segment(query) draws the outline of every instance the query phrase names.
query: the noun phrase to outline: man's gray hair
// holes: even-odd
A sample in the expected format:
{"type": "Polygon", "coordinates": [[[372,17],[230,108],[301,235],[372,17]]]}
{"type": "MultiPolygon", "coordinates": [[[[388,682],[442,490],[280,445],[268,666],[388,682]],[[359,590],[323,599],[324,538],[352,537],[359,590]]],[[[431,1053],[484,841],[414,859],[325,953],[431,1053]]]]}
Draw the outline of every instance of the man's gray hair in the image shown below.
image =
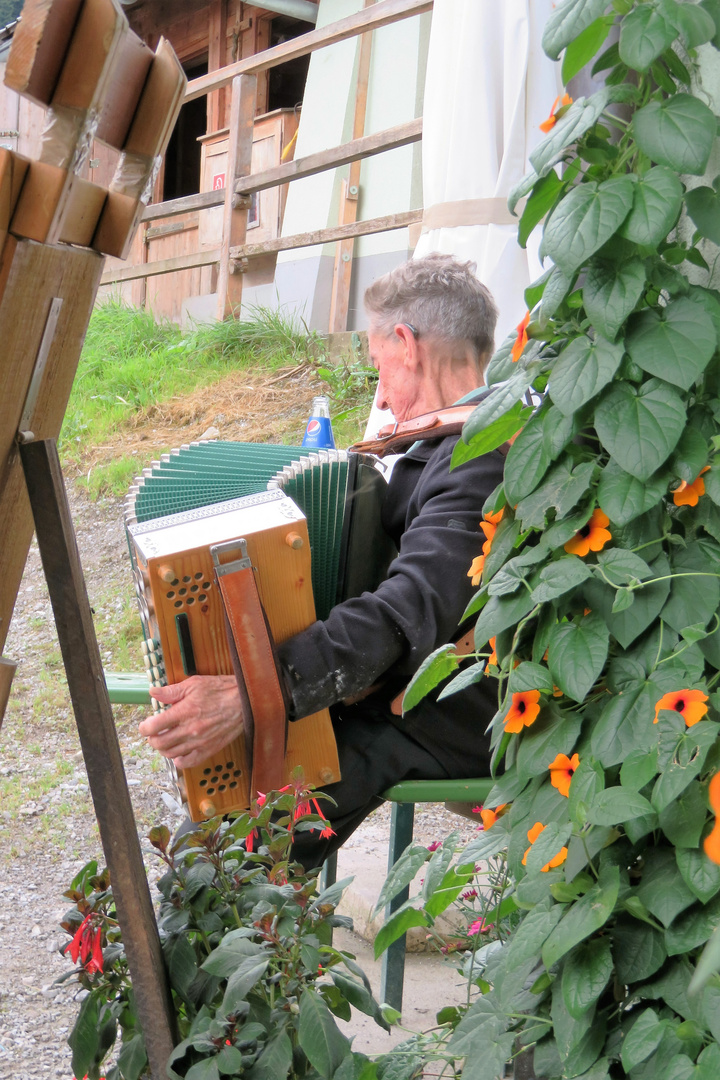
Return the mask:
{"type": "Polygon", "coordinates": [[[375,281],[366,291],[364,301],[370,318],[372,331],[391,338],[398,323],[409,324],[419,335],[435,336],[446,341],[471,341],[481,358],[493,352],[497,309],[489,290],[475,277],[476,263],[462,262],[449,255],[434,253],[415,260],[410,260],[375,281]]]}

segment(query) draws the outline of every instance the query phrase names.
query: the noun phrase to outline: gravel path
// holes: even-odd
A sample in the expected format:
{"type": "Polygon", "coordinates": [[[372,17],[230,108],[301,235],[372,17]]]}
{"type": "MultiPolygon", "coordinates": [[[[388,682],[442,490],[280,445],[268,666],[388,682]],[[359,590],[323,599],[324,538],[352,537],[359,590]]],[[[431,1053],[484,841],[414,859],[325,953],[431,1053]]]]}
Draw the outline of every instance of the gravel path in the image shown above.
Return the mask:
{"type": "MultiPolygon", "coordinates": [[[[0,1080],[47,1080],[54,1077],[72,1078],[67,1036],[78,1011],[71,982],[56,986],[53,981],[68,971],[70,962],[59,951],[68,939],[58,925],[69,905],[62,895],[79,869],[92,857],[104,866],[86,775],[65,681],[52,615],[37,548],[33,542],[5,652],[18,663],[12,698],[0,735],[0,1080]]],[[[69,496],[104,665],[111,670],[140,669],[139,633],[119,500],[91,501],[72,485],[69,496]]],[[[136,734],[143,709],[115,707],[116,723],[140,837],[145,837],[151,826],[163,822],[172,828],[182,819],[173,806],[163,764],[136,734]]],[[[429,844],[457,826],[459,819],[434,805],[417,810],[416,838],[429,844]]],[[[355,836],[352,845],[362,847],[364,833],[369,845],[387,850],[389,808],[381,808],[355,836]]],[[[142,839],[150,878],[154,880],[159,868],[146,840],[142,839]]]]}

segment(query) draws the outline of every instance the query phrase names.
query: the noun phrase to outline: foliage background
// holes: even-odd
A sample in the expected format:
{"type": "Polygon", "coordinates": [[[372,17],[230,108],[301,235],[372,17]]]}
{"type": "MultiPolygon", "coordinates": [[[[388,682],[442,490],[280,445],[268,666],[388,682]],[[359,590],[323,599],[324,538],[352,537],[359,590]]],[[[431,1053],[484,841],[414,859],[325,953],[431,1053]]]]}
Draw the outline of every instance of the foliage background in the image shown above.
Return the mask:
{"type": "MultiPolygon", "coordinates": [[[[507,848],[513,905],[522,918],[509,943],[487,946],[474,957],[472,976],[483,993],[460,1021],[451,1021],[448,1051],[464,1061],[463,1080],[494,1080],[507,1056],[533,1046],[536,1076],[593,1080],[703,1080],[720,1075],[720,944],[720,869],[702,850],[713,825],[707,782],[719,769],[720,473],[715,459],[720,446],[720,295],[711,288],[720,242],[720,180],[717,176],[717,114],[702,76],[719,65],[720,5],[714,0],[563,0],[549,18],[542,45],[553,59],[561,59],[565,83],[600,53],[592,72],[606,76],[601,90],[557,109],[547,137],[531,156],[533,171],[511,194],[511,207],[527,196],[519,227],[521,243],[544,220],[542,249],[555,265],[526,294],[530,322],[505,342],[491,362],[487,381],[496,387],[467,424],[455,461],[489,451],[520,430],[507,456],[504,482],[484,506],[486,543],[473,569],[481,585],[466,615],[476,614],[477,662],[456,674],[444,694],[490,674],[498,680],[498,710],[489,727],[499,778],[485,805],[504,812],[454,865],[456,873],[507,848]]],[[[443,649],[417,678],[415,697],[459,664],[443,649]]],[[[386,939],[418,915],[405,910],[386,929],[386,939]]],[[[419,899],[409,903],[431,920],[437,909],[419,899]]]]}

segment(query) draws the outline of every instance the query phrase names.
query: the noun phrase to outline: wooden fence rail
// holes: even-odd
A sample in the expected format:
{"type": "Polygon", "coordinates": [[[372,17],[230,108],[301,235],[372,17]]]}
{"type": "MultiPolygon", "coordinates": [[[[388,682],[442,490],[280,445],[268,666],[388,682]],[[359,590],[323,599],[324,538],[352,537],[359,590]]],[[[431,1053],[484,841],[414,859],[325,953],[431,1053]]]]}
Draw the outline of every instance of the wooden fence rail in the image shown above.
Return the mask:
{"type": "Polygon", "coordinates": [[[145,223],[224,205],[223,241],[220,248],[104,271],[100,283],[105,286],[219,263],[218,318],[228,314],[241,302],[242,286],[238,273],[246,270],[251,257],[339,241],[402,228],[422,221],[422,209],[287,236],[253,244],[244,242],[249,195],[422,140],[423,118],[413,120],[254,174],[249,172],[249,154],[252,144],[252,130],[247,121],[254,113],[250,82],[256,74],[327,46],[433,9],[433,0],[377,0],[353,15],[189,82],[185,99],[186,103],[232,83],[233,87],[233,116],[244,116],[242,137],[231,141],[226,189],[192,195],[148,206],[142,218],[145,223]],[[240,87],[244,85],[247,101],[239,102],[240,87]]]}

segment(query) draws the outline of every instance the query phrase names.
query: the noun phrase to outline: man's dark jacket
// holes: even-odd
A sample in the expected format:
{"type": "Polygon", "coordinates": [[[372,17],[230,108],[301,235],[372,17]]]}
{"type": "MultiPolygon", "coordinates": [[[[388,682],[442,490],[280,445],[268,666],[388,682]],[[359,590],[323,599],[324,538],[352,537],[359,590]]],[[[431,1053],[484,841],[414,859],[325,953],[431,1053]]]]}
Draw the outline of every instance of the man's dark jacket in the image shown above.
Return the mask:
{"type": "Polygon", "coordinates": [[[488,759],[485,730],[497,707],[495,680],[484,678],[464,691],[435,702],[440,688],[403,717],[392,716],[388,705],[434,649],[459,637],[461,616],[475,590],[467,573],[474,558],[480,554],[485,538],[479,527],[485,500],[502,480],[504,457],[498,450],[466,463],[451,472],[449,466],[457,436],[416,444],[395,465],[383,506],[382,523],[400,550],[385,581],[374,591],[338,605],[324,622],[317,622],[279,647],[280,661],[291,696],[294,719],[308,715],[381,683],[380,689],[365,699],[368,707],[405,732],[434,756],[453,777],[473,776],[486,772],[488,759]]]}

